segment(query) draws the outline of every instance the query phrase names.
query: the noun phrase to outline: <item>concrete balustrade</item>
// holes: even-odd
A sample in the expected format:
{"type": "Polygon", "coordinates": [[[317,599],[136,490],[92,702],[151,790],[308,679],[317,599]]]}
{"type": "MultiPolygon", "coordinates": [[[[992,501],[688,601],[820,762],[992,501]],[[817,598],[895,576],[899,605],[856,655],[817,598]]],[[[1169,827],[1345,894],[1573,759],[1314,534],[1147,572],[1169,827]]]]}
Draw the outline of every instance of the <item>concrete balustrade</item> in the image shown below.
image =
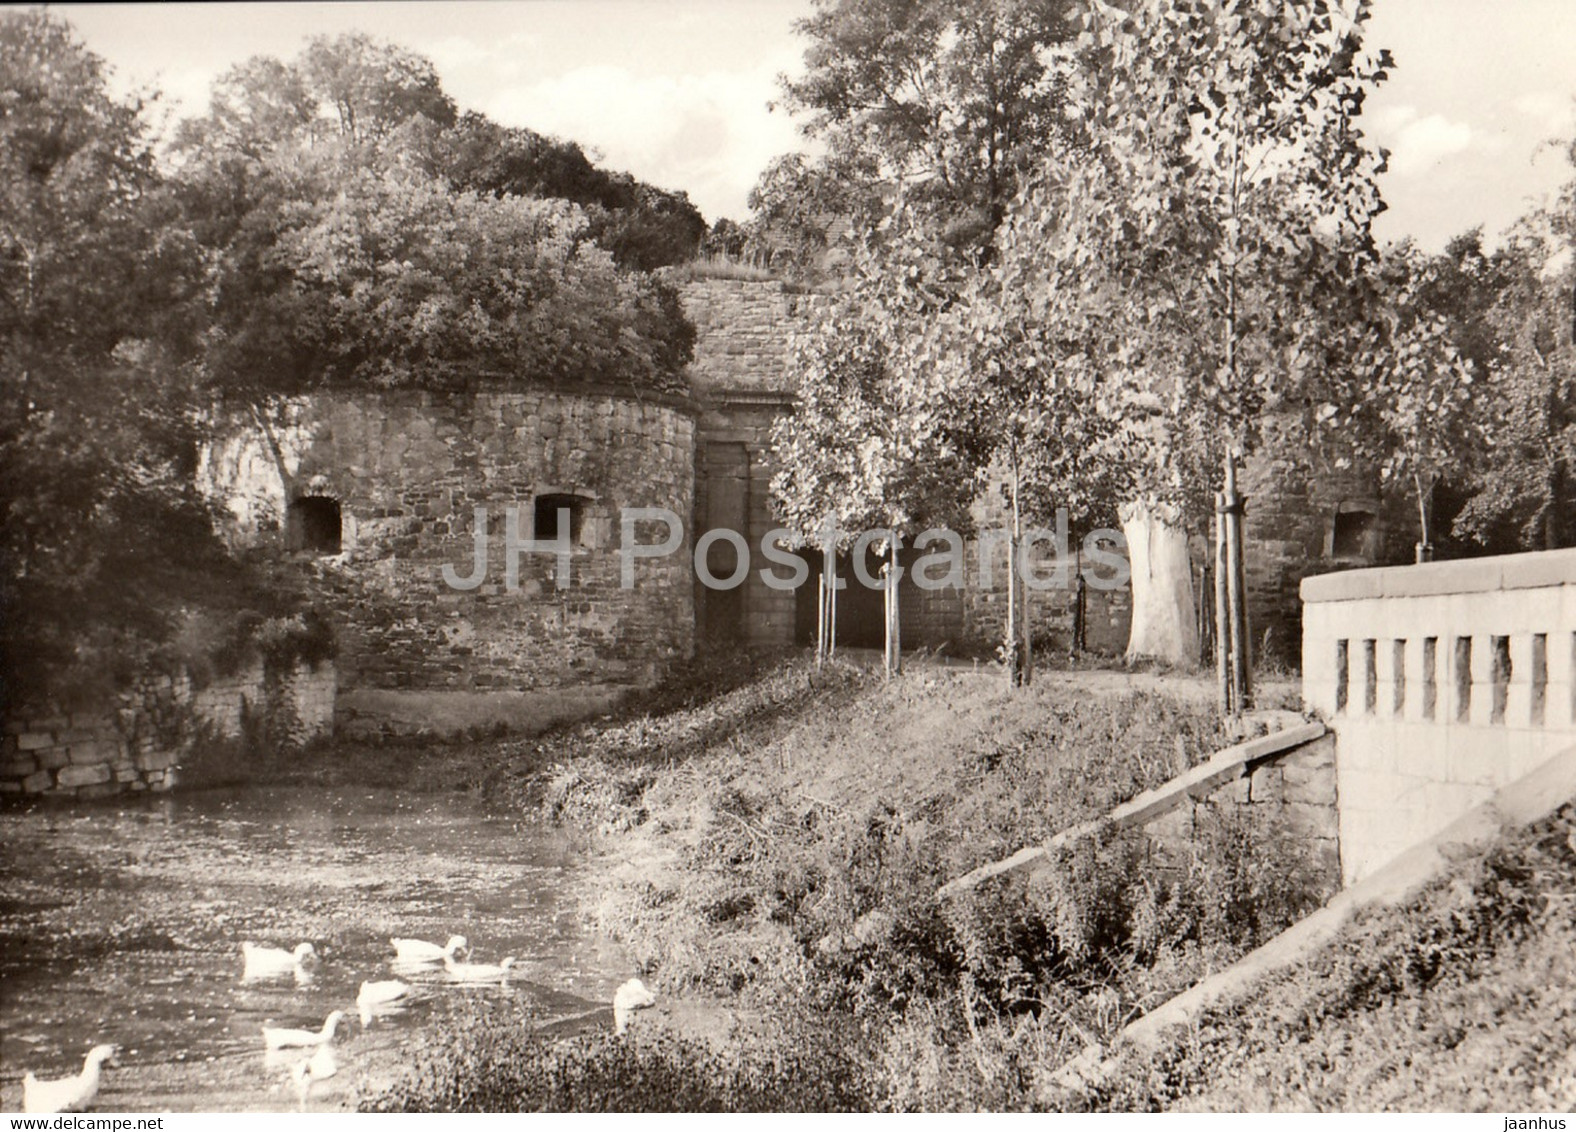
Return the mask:
{"type": "Polygon", "coordinates": [[[1345,882],[1357,881],[1533,769],[1576,737],[1576,549],[1453,562],[1355,571],[1311,577],[1303,581],[1303,692],[1306,705],[1322,715],[1336,733],[1341,855],[1345,882]]]}

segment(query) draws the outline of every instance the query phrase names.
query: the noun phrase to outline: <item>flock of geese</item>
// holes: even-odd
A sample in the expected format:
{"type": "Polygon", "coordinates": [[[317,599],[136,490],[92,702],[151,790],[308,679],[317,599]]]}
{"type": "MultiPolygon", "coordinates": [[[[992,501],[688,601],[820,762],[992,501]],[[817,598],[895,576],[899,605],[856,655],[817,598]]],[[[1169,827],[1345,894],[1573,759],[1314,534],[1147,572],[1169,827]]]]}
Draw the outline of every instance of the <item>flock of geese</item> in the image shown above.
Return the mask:
{"type": "MultiPolygon", "coordinates": [[[[305,1110],[312,1083],[335,1076],[339,1067],[331,1046],[348,1013],[338,1008],[329,1014],[319,1030],[264,1026],[261,1033],[268,1057],[295,1050],[301,1055],[290,1067],[290,1078],[295,1084],[300,1109],[305,1110]]],[[[392,965],[397,972],[409,973],[440,964],[454,981],[467,984],[506,983],[515,961],[511,956],[494,963],[471,962],[469,945],[465,936],[453,935],[442,946],[421,939],[391,938],[395,955],[392,965]]],[[[23,1113],[40,1114],[82,1111],[93,1102],[99,1090],[103,1065],[112,1064],[118,1048],[102,1043],[89,1050],[80,1074],[56,1080],[40,1080],[30,1071],[23,1080],[23,1113]]],[[[242,942],[243,982],[293,975],[300,983],[311,981],[307,965],[317,957],[314,945],[304,941],[291,950],[242,942]]],[[[364,1028],[380,1013],[397,1008],[413,993],[412,984],[396,979],[362,981],[356,1001],[357,1014],[364,1028]]],[[[615,1033],[624,1034],[633,1012],[655,1004],[655,995],[637,977],[619,986],[613,1000],[615,1033]]]]}

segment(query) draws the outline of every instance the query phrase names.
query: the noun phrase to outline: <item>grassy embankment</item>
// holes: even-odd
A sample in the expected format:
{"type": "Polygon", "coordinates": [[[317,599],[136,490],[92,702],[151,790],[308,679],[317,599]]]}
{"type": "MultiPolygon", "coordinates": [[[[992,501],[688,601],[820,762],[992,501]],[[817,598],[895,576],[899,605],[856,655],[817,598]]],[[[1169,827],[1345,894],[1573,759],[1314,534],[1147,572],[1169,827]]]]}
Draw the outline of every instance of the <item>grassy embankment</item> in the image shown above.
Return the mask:
{"type": "Polygon", "coordinates": [[[1317,896],[1291,841],[1232,814],[1204,822],[1191,852],[1154,845],[1141,833],[1101,838],[1031,877],[1009,877],[941,906],[935,888],[964,871],[1103,812],[1226,744],[1207,702],[1166,692],[1091,688],[1053,675],[1012,696],[990,674],[921,669],[887,686],[868,673],[840,667],[819,674],[790,662],[718,691],[649,705],[652,710],[514,746],[514,756],[546,779],[538,793],[507,769],[498,782],[608,853],[608,882],[595,915],[602,927],[626,940],[666,997],[686,993],[724,998],[733,1024],[720,1036],[638,1027],[630,1041],[592,1035],[545,1043],[504,1006],[471,1019],[448,1045],[425,1052],[409,1082],[372,1103],[384,1107],[701,1107],[1010,1108],[1042,1103],[1047,1074],[1091,1039],[1110,1039],[1126,1020],[1256,944],[1312,906],[1317,896]]]}
{"type": "Polygon", "coordinates": [[[1067,1101],[1099,1108],[1225,1110],[1571,1111],[1576,1108],[1576,807],[1569,807],[1465,861],[1406,905],[1363,915],[1336,940],[1301,965],[1262,986],[1244,1003],[1207,1014],[1158,1057],[1125,1057],[1105,1090],[1067,1101]]]}

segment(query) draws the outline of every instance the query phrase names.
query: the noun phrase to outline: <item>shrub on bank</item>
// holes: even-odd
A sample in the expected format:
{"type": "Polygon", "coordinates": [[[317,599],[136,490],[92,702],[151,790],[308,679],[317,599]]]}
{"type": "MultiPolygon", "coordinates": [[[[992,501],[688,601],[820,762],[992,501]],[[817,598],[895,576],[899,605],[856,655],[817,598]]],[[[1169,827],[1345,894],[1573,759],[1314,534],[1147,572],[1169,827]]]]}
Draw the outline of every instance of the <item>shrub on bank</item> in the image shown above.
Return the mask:
{"type": "Polygon", "coordinates": [[[1126,1055],[1101,1090],[1065,1099],[1071,1104],[1101,1108],[1150,1109],[1177,1107],[1226,1111],[1275,1109],[1564,1111],[1576,1104],[1576,808],[1570,806],[1474,859],[1465,861],[1405,905],[1361,915],[1340,937],[1293,970],[1270,980],[1239,1004],[1209,1012],[1173,1045],[1155,1055],[1126,1055]]]}
{"type": "Polygon", "coordinates": [[[862,1111],[878,1106],[871,1083],[853,1053],[847,1032],[824,1024],[795,1027],[790,1040],[780,1029],[772,1038],[752,1040],[723,1050],[707,1042],[638,1026],[621,1036],[602,1031],[555,1039],[534,1033],[529,1015],[511,1004],[473,1005],[454,1019],[440,1043],[417,1054],[410,1074],[382,1093],[363,1102],[362,1110],[436,1112],[563,1111],[626,1112],[651,1111],[862,1111]]]}

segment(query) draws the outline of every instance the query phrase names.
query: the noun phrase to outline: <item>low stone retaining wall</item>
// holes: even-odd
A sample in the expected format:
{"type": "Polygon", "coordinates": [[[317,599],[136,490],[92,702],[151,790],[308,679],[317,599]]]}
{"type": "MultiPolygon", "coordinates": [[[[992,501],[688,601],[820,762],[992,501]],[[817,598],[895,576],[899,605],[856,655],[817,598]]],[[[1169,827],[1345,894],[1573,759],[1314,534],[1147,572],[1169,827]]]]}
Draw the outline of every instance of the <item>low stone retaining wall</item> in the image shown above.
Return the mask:
{"type": "Polygon", "coordinates": [[[23,715],[6,723],[0,742],[0,796],[100,797],[122,792],[163,791],[173,788],[181,762],[199,741],[239,738],[253,724],[276,742],[300,744],[332,730],[337,672],[332,664],[300,665],[284,672],[270,672],[259,660],[238,673],[196,687],[188,676],[148,676],[120,695],[112,708],[86,712],[23,715]]]}
{"type": "Polygon", "coordinates": [[[1028,847],[1003,860],[976,869],[939,888],[937,898],[948,898],[998,875],[1041,865],[1054,850],[1072,845],[1106,827],[1118,830],[1146,826],[1162,842],[1184,843],[1192,837],[1197,807],[1239,805],[1282,818],[1298,838],[1306,841],[1317,864],[1328,872],[1334,888],[1340,874],[1334,737],[1321,722],[1297,724],[1221,750],[1197,766],[1111,810],[1105,817],[1062,831],[1042,845],[1028,847]]]}

